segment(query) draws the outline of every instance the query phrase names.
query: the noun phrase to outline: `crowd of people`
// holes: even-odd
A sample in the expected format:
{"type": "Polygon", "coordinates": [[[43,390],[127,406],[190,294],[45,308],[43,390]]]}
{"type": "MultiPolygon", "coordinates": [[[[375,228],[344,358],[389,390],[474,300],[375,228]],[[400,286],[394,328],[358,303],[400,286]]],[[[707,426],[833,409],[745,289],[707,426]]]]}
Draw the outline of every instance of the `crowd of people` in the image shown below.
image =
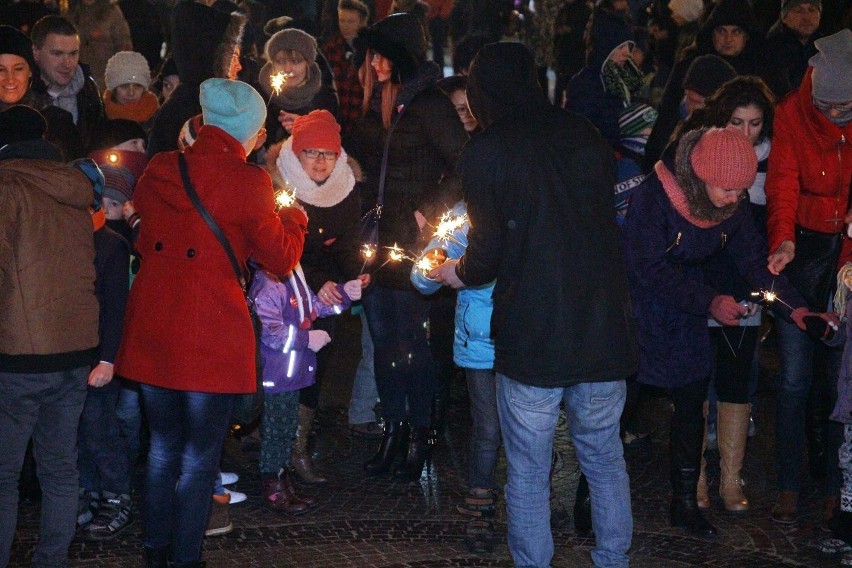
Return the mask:
{"type": "Polygon", "coordinates": [[[33,566],[66,566],[70,542],[112,540],[133,523],[132,492],[141,494],[144,560],[149,568],[202,567],[202,539],[232,530],[227,507],[247,496],[226,487],[236,476],[219,470],[223,444],[235,419],[257,431],[262,502],[283,515],[308,514],[318,499],[301,488],[328,479],[313,462],[310,446],[335,317],[347,310],[360,315],[362,356],[354,381],[348,419],[353,433],[379,443],[363,474],[416,481],[429,469],[440,438],[449,386],[460,370],[465,375],[472,421],[467,494],[457,508],[466,517],[465,546],[474,553],[494,550],[494,515],[504,490],[509,548],[516,566],[549,567],[554,551],[549,512],[554,430],[563,410],[582,474],[575,505],[576,530],[594,536],[594,566],[628,567],[633,527],[625,448],[638,447],[652,435],[642,417],[653,397],[671,398],[669,521],[693,536],[712,539],[718,530],[703,514],[716,500],[733,515],[751,509],[742,468],[754,421],[762,330],[772,327],[780,362],[775,391],[776,502],[770,518],[781,525],[797,523],[804,451],[824,497],[823,522],[833,532],[819,547],[852,567],[852,345],[847,297],[852,277],[852,10],[828,1],[669,0],[397,1],[6,0],[0,3],[0,492],[0,567],[7,566],[16,528],[21,470],[31,453],[42,492],[40,534],[33,566]],[[720,476],[713,480],[706,458],[718,447],[720,476]],[[501,446],[508,464],[505,481],[494,473],[501,446]],[[136,464],[146,469],[141,487],[132,486],[136,464]]]}

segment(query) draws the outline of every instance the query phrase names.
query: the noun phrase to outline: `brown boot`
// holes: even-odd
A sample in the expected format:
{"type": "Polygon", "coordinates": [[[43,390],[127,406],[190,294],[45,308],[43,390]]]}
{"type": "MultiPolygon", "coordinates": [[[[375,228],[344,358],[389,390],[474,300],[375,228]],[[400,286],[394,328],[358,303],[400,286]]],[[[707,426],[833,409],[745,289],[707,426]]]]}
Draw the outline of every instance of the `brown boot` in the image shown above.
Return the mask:
{"type": "Polygon", "coordinates": [[[704,434],[701,452],[701,460],[700,471],[697,484],[696,495],[697,505],[699,509],[710,509],[710,501],[708,489],[708,482],[706,476],[706,460],[704,456],[707,444],[707,429],[708,403],[706,400],[703,407],[704,423],[704,434]]]}
{"type": "Polygon", "coordinates": [[[282,493],[289,496],[291,499],[305,503],[310,508],[314,507],[317,503],[316,497],[306,494],[298,492],[287,469],[283,467],[279,474],[280,485],[282,493]]]}
{"type": "Polygon", "coordinates": [[[741,513],[749,510],[749,502],[743,491],[743,482],[741,474],[745,451],[750,413],[750,405],[719,402],[718,406],[717,431],[721,473],[720,486],[720,493],[727,511],[737,513],[741,513]]]}
{"type": "Polygon", "coordinates": [[[792,524],[796,522],[797,518],[797,512],[798,492],[790,491],[780,491],[778,495],[776,504],[771,513],[771,519],[777,523],[786,524],[792,524]]]}
{"type": "Polygon", "coordinates": [[[315,409],[311,409],[303,405],[299,405],[298,416],[298,424],[296,434],[293,444],[291,459],[293,469],[298,476],[304,483],[315,484],[325,483],[327,479],[317,474],[315,471],[313,462],[307,447],[315,413],[315,409]]]}
{"type": "Polygon", "coordinates": [[[264,505],[271,510],[286,514],[298,515],[307,512],[309,507],[306,503],[292,498],[292,495],[285,493],[282,489],[282,484],[280,478],[267,478],[262,481],[262,493],[264,505]]]}

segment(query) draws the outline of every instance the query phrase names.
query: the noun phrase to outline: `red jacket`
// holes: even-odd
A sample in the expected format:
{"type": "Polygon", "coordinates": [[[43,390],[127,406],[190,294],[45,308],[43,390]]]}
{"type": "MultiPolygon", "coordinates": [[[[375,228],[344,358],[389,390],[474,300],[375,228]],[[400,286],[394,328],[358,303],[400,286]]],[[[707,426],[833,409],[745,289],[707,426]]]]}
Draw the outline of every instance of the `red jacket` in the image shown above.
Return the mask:
{"type": "Polygon", "coordinates": [[[774,131],[765,187],[767,197],[768,217],[767,224],[769,251],[773,253],[784,240],[795,242],[795,225],[825,233],[839,233],[845,230],[843,221],[849,204],[850,182],[852,178],[852,123],[839,127],[830,122],[812,103],[812,68],[809,68],[798,90],[792,92],[781,101],[775,110],[774,131]]]}
{"type": "MultiPolygon", "coordinates": [[[[133,284],[127,307],[123,337],[117,361],[117,373],[138,382],[178,390],[217,393],[246,393],[255,391],[255,340],[244,296],[223,247],[193,205],[184,188],[178,166],[178,151],[156,154],[136,187],[134,202],[142,221],[137,247],[143,261],[133,284]]],[[[232,136],[214,126],[201,127],[197,140],[186,152],[190,176],[198,195],[228,239],[238,260],[244,264],[249,257],[277,276],[289,273],[301,257],[307,220],[299,210],[285,209],[280,221],[274,212],[274,200],[270,176],[258,166],[247,164],[245,150],[232,136]]]]}

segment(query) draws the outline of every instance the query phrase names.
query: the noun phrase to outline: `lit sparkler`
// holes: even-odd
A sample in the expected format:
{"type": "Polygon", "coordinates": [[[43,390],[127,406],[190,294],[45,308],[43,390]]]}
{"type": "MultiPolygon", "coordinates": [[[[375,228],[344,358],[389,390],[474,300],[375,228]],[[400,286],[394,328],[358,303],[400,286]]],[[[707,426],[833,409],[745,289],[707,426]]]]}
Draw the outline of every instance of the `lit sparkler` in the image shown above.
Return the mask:
{"type": "Polygon", "coordinates": [[[296,200],[295,193],[288,187],[286,187],[281,190],[275,195],[276,211],[281,209],[281,208],[293,206],[296,200]]]}
{"type": "Polygon", "coordinates": [[[289,79],[295,75],[292,73],[279,72],[274,74],[270,77],[270,85],[273,90],[274,95],[276,96],[280,95],[282,89],[286,84],[289,79]]]}
{"type": "Polygon", "coordinates": [[[792,312],[794,308],[779,298],[777,294],[772,289],[768,290],[761,290],[750,293],[751,297],[756,298],[759,303],[770,305],[776,302],[786,307],[792,312]]]}
{"type": "Polygon", "coordinates": [[[441,216],[433,236],[447,244],[451,241],[458,242],[453,236],[454,232],[468,222],[468,218],[466,214],[458,215],[453,215],[451,211],[447,211],[441,216]]]}

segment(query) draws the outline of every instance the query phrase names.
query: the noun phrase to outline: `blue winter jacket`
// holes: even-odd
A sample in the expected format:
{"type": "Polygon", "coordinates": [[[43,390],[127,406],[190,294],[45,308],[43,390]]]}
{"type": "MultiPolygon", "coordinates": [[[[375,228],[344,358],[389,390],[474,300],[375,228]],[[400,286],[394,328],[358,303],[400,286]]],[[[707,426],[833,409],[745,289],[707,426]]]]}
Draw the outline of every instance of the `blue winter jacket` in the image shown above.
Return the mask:
{"type": "MultiPolygon", "coordinates": [[[[459,367],[475,369],[492,369],[494,365],[494,344],[490,331],[491,318],[493,309],[493,295],[494,282],[480,286],[463,288],[458,291],[455,316],[454,361],[459,367]]],[[[464,253],[468,245],[467,235],[470,225],[469,221],[454,231],[452,238],[445,241],[434,237],[424,249],[423,253],[439,248],[445,249],[448,259],[459,259],[464,253]]],[[[422,293],[428,295],[436,292],[441,288],[441,284],[428,278],[416,265],[412,269],[410,278],[414,286],[422,293]]],[[[455,217],[466,215],[466,203],[460,200],[451,211],[451,215],[455,217]]]]}

